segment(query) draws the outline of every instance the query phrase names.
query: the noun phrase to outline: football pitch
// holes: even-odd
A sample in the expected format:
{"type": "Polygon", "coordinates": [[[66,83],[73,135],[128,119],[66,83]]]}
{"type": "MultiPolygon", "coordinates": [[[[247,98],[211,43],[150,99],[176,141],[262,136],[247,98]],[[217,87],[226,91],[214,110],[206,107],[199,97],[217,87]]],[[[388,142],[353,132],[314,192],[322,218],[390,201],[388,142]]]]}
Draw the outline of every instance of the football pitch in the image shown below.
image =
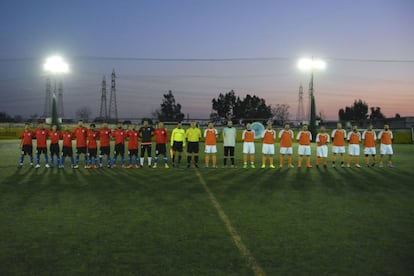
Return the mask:
{"type": "MultiPolygon", "coordinates": [[[[219,169],[184,169],[145,168],[141,169],[70,169],[67,160],[65,170],[28,167],[27,157],[23,168],[17,169],[19,155],[18,140],[2,140],[0,146],[0,275],[71,275],[75,274],[108,275],[414,275],[414,145],[394,145],[394,168],[330,168],[260,169],[260,144],[256,145],[256,169],[241,169],[241,143],[236,148],[237,169],[222,169],[221,144],[218,155],[219,169]]],[[[200,168],[205,163],[201,153],[200,168]]]]}

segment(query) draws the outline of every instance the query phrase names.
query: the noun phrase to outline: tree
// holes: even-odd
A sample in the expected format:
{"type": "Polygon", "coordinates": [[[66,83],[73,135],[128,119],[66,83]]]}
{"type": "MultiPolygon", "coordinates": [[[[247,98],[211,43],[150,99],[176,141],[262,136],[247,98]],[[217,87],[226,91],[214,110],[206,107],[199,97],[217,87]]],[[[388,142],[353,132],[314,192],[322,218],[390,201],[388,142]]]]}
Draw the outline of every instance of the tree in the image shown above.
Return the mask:
{"type": "Polygon", "coordinates": [[[379,107],[370,107],[371,113],[369,117],[372,120],[380,120],[385,119],[385,117],[383,113],[381,112],[381,108],[379,107]]]}
{"type": "Polygon", "coordinates": [[[160,121],[165,121],[176,122],[181,121],[183,120],[185,115],[181,111],[181,105],[178,103],[176,103],[175,98],[171,90],[169,90],[168,93],[163,95],[164,99],[160,106],[161,106],[160,109],[155,111],[154,114],[160,121]]]}
{"type": "Polygon", "coordinates": [[[90,108],[86,106],[84,106],[77,109],[76,114],[79,120],[80,119],[84,121],[84,122],[88,122],[89,119],[92,113],[90,108]]]}
{"type": "Polygon", "coordinates": [[[289,110],[290,106],[287,104],[276,104],[276,106],[272,107],[273,120],[274,120],[276,124],[280,125],[284,125],[286,121],[290,120],[289,119],[289,115],[290,115],[289,110]]]}
{"type": "Polygon", "coordinates": [[[340,109],[338,113],[340,121],[351,121],[360,122],[366,120],[368,117],[368,104],[360,99],[359,100],[355,100],[353,105],[350,107],[345,107],[345,109],[340,109]]]}
{"type": "Polygon", "coordinates": [[[401,118],[401,115],[398,113],[396,113],[395,116],[395,118],[401,118]]]}
{"type": "Polygon", "coordinates": [[[0,112],[0,122],[10,122],[12,119],[6,112],[0,112]]]}
{"type": "Polygon", "coordinates": [[[214,98],[212,101],[212,109],[216,111],[209,116],[216,121],[233,119],[234,115],[234,111],[236,104],[236,98],[234,90],[231,90],[231,91],[225,94],[220,93],[217,99],[214,98]]]}

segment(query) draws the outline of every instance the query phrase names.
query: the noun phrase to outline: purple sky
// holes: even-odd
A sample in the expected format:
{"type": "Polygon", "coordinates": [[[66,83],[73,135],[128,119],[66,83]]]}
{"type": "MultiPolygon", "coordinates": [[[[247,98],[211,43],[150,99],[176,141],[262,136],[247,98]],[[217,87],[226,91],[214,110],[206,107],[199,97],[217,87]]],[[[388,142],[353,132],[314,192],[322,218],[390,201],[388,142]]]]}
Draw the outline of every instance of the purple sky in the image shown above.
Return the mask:
{"type": "Polygon", "coordinates": [[[80,106],[90,106],[94,116],[98,116],[100,103],[100,83],[106,74],[109,92],[110,75],[114,67],[117,74],[117,98],[120,117],[144,117],[159,108],[164,93],[171,89],[184,113],[194,117],[207,118],[211,111],[211,99],[232,89],[243,98],[248,93],[264,98],[268,104],[289,103],[292,118],[296,117],[299,84],[308,87],[309,73],[301,72],[296,67],[298,58],[313,56],[327,60],[327,70],[315,73],[315,85],[317,109],[327,119],[337,119],[338,110],[360,98],[372,106],[380,106],[387,117],[391,117],[398,113],[404,116],[414,115],[414,0],[321,1],[244,1],[210,0],[202,1],[184,0],[150,1],[14,1],[2,0],[0,4],[3,13],[0,22],[0,92],[2,96],[0,111],[27,116],[43,113],[46,74],[41,68],[48,55],[60,54],[70,63],[71,73],[62,77],[64,82],[64,107],[66,116],[74,116],[80,106]],[[193,59],[253,58],[279,58],[267,60],[223,61],[142,61],[127,58],[193,59]],[[105,57],[126,58],[126,60],[109,60],[105,57]],[[84,57],[99,57],[92,60],[84,57]]]}

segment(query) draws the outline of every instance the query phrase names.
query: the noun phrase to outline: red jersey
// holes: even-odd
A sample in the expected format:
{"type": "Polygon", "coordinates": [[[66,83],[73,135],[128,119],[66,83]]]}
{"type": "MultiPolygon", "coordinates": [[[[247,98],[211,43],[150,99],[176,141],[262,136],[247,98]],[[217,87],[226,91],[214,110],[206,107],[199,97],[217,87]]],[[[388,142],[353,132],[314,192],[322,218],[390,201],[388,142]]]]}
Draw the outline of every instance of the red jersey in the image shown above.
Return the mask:
{"type": "Polygon", "coordinates": [[[99,135],[98,131],[92,130],[88,130],[87,133],[88,142],[87,147],[90,149],[96,149],[97,147],[97,140],[99,136],[99,135]]]}
{"type": "Polygon", "coordinates": [[[37,142],[37,147],[40,148],[46,148],[47,146],[47,144],[48,130],[43,128],[44,129],[36,129],[35,134],[35,135],[37,142]]]}
{"type": "Polygon", "coordinates": [[[72,140],[75,138],[74,133],[67,131],[68,132],[63,132],[62,136],[63,140],[63,146],[66,147],[72,147],[72,140]]]}
{"type": "Polygon", "coordinates": [[[35,134],[33,131],[29,130],[24,130],[21,135],[20,137],[22,140],[22,145],[28,145],[32,146],[32,139],[34,138],[35,134]]]}
{"type": "Polygon", "coordinates": [[[103,129],[105,128],[101,128],[100,130],[99,128],[99,134],[100,146],[103,147],[109,147],[110,145],[111,134],[111,130],[109,128],[103,129]]]}
{"type": "Polygon", "coordinates": [[[138,149],[138,145],[139,133],[137,130],[128,130],[127,133],[128,141],[129,139],[128,146],[128,150],[134,150],[138,149]]]}
{"type": "Polygon", "coordinates": [[[76,138],[76,147],[79,148],[85,147],[87,146],[86,142],[87,134],[88,130],[84,127],[79,127],[75,129],[74,135],[76,138]]]}
{"type": "Polygon", "coordinates": [[[156,144],[166,144],[168,142],[167,129],[165,128],[158,128],[154,130],[154,132],[155,140],[156,144]]]}
{"type": "Polygon", "coordinates": [[[51,141],[51,144],[58,144],[60,139],[61,139],[62,135],[61,135],[60,131],[53,131],[53,130],[49,132],[49,136],[51,141]]]}
{"type": "Polygon", "coordinates": [[[116,138],[115,139],[115,144],[124,144],[127,136],[126,130],[122,129],[115,129],[112,133],[112,137],[116,138]]]}

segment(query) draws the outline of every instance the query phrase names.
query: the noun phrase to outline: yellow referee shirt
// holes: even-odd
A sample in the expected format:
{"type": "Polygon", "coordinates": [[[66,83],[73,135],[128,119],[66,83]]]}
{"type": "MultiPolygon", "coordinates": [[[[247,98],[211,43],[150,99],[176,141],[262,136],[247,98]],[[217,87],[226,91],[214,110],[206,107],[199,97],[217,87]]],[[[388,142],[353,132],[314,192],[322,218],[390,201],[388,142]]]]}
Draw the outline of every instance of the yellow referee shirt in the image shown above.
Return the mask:
{"type": "Polygon", "coordinates": [[[185,130],[181,128],[174,128],[172,132],[170,142],[172,146],[174,141],[179,142],[183,142],[183,146],[185,146],[185,130]]]}
{"type": "Polygon", "coordinates": [[[198,128],[192,128],[190,127],[186,132],[186,137],[188,142],[199,142],[202,137],[202,134],[200,129],[198,128]]]}

